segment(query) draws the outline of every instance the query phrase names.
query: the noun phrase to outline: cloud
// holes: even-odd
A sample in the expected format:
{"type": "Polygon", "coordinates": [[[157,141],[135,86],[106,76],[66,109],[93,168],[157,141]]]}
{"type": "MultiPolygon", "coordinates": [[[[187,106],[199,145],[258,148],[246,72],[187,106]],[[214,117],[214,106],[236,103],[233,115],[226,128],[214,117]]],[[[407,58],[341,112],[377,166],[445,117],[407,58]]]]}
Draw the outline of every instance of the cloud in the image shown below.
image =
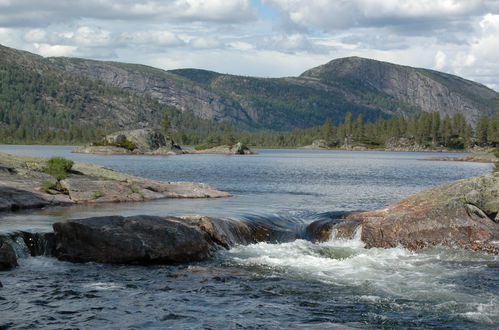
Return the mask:
{"type": "Polygon", "coordinates": [[[170,31],[145,31],[143,32],[131,32],[133,33],[126,32],[122,34],[120,38],[123,42],[128,43],[134,45],[151,45],[157,47],[161,47],[168,46],[168,47],[184,45],[186,43],[179,36],[174,33],[170,31]]]}
{"type": "Polygon", "coordinates": [[[9,27],[29,26],[34,27],[44,27],[54,24],[68,23],[78,19],[117,20],[122,20],[147,23],[153,21],[157,22],[182,20],[227,23],[236,23],[256,19],[256,15],[251,4],[250,0],[172,0],[168,1],[154,0],[141,1],[131,0],[109,0],[105,1],[99,0],[67,0],[63,1],[43,0],[24,0],[8,1],[2,0],[0,4],[0,26],[9,27]]]}
{"type": "Polygon", "coordinates": [[[211,49],[223,47],[223,46],[219,39],[214,37],[197,37],[189,41],[189,45],[196,49],[211,49]]]}
{"type": "Polygon", "coordinates": [[[431,28],[442,27],[442,23],[446,25],[451,22],[472,16],[479,16],[491,10],[499,10],[499,4],[492,0],[420,0],[416,1],[398,0],[351,0],[347,1],[335,0],[265,0],[268,4],[272,6],[290,23],[300,27],[314,27],[323,29],[328,31],[364,27],[403,27],[408,25],[417,26],[421,29],[426,25],[431,28]]]}

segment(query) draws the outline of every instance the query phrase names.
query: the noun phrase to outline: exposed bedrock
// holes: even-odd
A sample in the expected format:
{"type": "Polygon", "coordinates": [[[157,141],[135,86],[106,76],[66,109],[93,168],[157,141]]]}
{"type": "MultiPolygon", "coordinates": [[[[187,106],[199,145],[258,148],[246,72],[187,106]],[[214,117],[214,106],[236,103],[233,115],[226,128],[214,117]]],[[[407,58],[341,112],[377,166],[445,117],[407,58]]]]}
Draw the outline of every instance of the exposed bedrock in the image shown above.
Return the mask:
{"type": "Polygon", "coordinates": [[[344,236],[351,237],[351,227],[354,221],[362,226],[361,240],[365,243],[367,248],[376,247],[386,248],[400,246],[412,249],[416,249],[439,245],[482,251],[499,254],[499,173],[492,173],[479,177],[475,177],[451,182],[423,191],[393,204],[384,209],[348,215],[344,222],[336,220],[317,222],[309,226],[309,231],[313,232],[315,239],[322,241],[327,240],[335,229],[340,237],[344,236]]]}

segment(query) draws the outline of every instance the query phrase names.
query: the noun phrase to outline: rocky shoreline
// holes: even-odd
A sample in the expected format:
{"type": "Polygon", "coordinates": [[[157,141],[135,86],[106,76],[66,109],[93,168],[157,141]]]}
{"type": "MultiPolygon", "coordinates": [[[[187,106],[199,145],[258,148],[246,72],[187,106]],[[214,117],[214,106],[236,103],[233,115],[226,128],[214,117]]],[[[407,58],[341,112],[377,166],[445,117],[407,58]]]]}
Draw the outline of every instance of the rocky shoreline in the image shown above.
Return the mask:
{"type": "Polygon", "coordinates": [[[38,208],[46,206],[65,205],[80,203],[123,202],[142,201],[166,198],[207,198],[230,197],[228,193],[220,191],[207,184],[190,182],[163,182],[145,179],[119,172],[97,165],[80,162],[75,162],[65,179],[60,180],[60,190],[42,188],[46,182],[55,182],[54,177],[44,172],[47,163],[47,159],[20,156],[0,153],[0,211],[9,211],[30,208],[38,208]]]}
{"type": "Polygon", "coordinates": [[[499,163],[499,159],[492,153],[488,152],[472,152],[463,156],[447,157],[432,157],[422,158],[419,160],[436,161],[463,161],[470,162],[493,163],[499,163]]]}

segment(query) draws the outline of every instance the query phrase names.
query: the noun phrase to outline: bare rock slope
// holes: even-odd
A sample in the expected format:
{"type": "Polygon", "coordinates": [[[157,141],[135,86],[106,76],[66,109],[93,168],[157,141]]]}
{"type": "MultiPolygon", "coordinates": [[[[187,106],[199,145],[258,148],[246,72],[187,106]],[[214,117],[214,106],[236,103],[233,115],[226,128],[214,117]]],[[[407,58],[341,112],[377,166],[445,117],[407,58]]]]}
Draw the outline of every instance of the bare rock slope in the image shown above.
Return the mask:
{"type": "Polygon", "coordinates": [[[51,205],[69,204],[89,202],[116,202],[139,201],[167,198],[194,198],[227,197],[231,195],[218,190],[207,184],[188,182],[165,182],[149,180],[119,172],[97,165],[80,162],[75,162],[66,179],[60,181],[61,188],[57,190],[41,188],[46,181],[53,182],[54,178],[43,171],[46,166],[47,159],[20,156],[0,153],[0,211],[39,207],[51,205]]]}

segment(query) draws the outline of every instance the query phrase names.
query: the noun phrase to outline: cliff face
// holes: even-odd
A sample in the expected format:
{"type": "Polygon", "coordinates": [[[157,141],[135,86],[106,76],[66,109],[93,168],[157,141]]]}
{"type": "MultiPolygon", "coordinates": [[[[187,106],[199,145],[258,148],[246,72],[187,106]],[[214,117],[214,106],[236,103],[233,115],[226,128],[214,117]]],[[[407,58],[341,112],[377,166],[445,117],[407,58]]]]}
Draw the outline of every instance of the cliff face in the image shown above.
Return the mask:
{"type": "Polygon", "coordinates": [[[317,67],[303,73],[301,77],[307,79],[316,79],[327,84],[337,84],[341,82],[347,82],[371,93],[379,93],[387,95],[405,103],[415,106],[426,112],[438,112],[442,115],[453,115],[461,112],[469,122],[475,124],[480,116],[486,114],[493,114],[492,100],[496,97],[496,92],[480,84],[451,75],[436,71],[415,68],[355,57],[351,57],[332,61],[322,66],[317,67]]]}
{"type": "Polygon", "coordinates": [[[90,60],[66,58],[52,58],[48,60],[54,65],[70,73],[95,81],[100,81],[111,87],[115,87],[136,93],[142,96],[149,96],[163,103],[171,105],[183,110],[193,110],[196,115],[204,119],[219,121],[229,118],[237,122],[252,121],[244,113],[243,109],[235,102],[208,90],[186,79],[162,70],[140,65],[134,65],[119,63],[94,61],[90,60]]]}

